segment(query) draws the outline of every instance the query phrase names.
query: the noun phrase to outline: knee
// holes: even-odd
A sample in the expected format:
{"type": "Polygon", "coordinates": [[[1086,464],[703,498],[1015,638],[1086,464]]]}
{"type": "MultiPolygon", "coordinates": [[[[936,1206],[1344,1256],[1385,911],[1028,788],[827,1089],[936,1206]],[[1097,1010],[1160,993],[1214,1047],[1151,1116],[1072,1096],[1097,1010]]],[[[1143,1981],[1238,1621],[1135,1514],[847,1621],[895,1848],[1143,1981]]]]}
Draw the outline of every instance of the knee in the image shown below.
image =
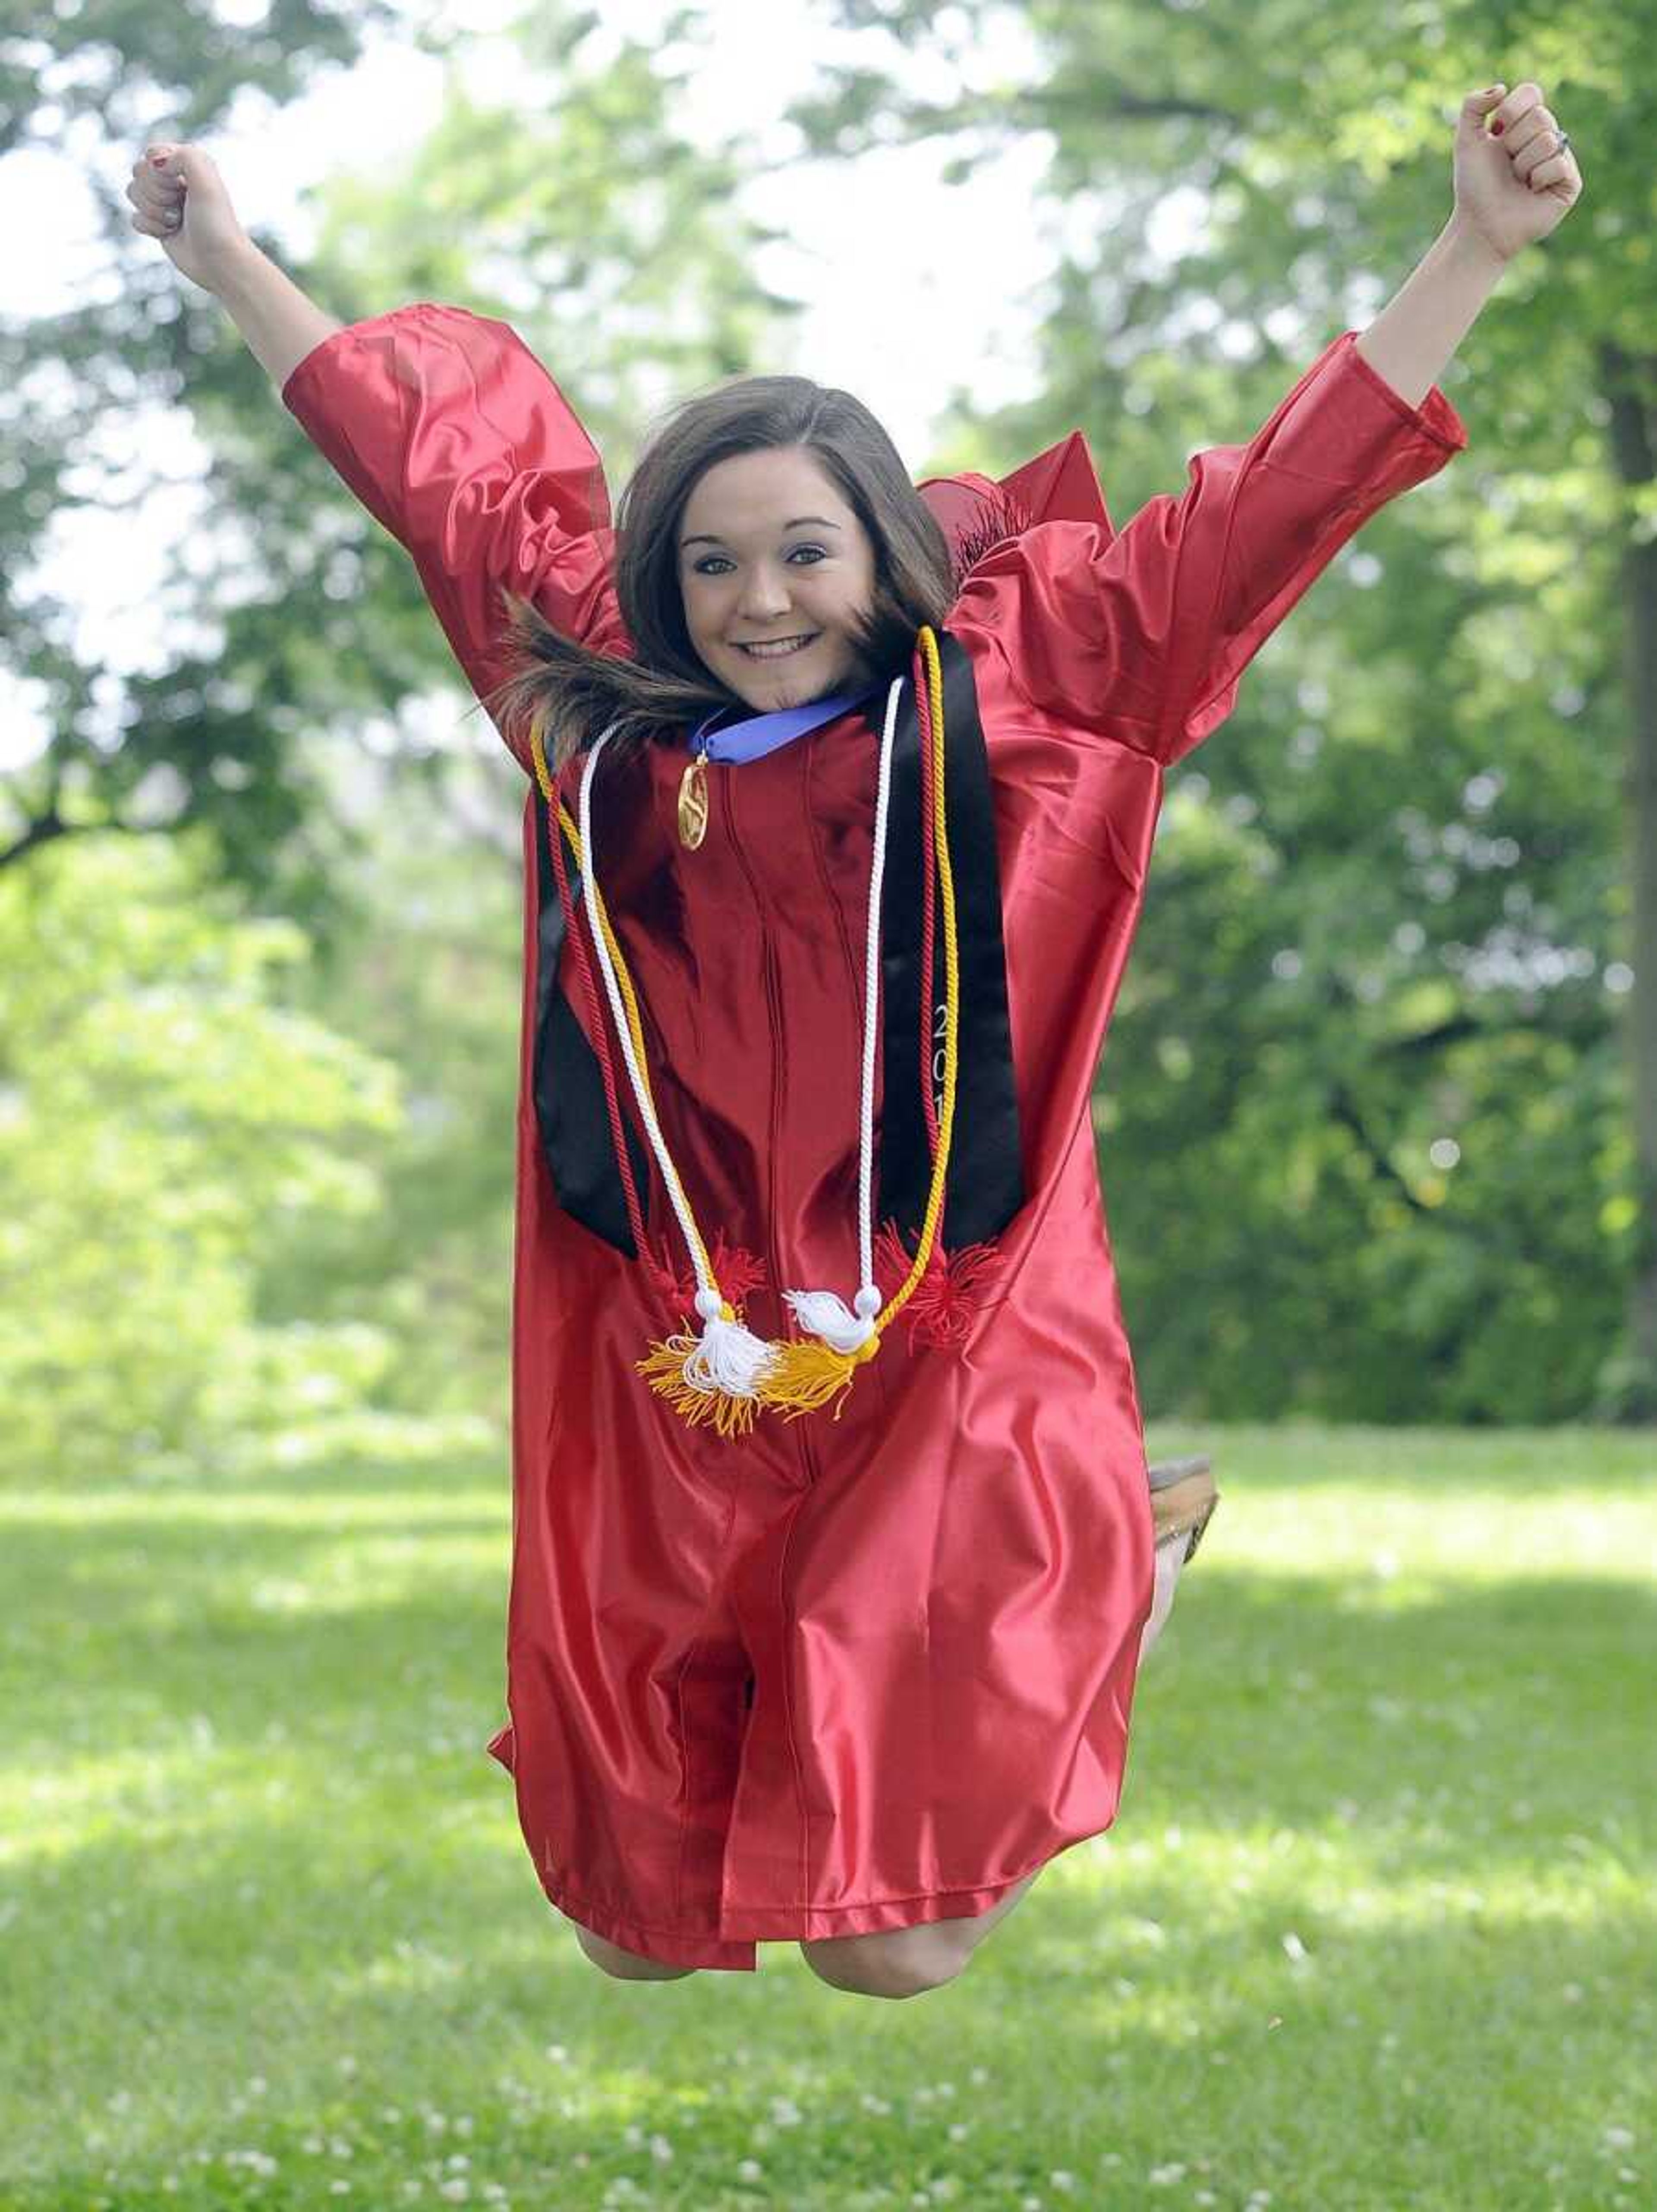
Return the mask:
{"type": "Polygon", "coordinates": [[[912,1997],[953,1981],[963,1969],[967,1959],[944,1948],[928,1928],[893,1931],[885,1935],[800,1942],[798,1948],[814,1974],[829,1985],[849,1992],[895,2000],[912,1997]]]}
{"type": "Polygon", "coordinates": [[[687,1966],[672,1966],[609,1942],[578,1923],[575,1931],[580,1948],[590,1960],[611,1977],[628,1980],[658,1981],[685,1978],[698,1970],[687,1966]]]}

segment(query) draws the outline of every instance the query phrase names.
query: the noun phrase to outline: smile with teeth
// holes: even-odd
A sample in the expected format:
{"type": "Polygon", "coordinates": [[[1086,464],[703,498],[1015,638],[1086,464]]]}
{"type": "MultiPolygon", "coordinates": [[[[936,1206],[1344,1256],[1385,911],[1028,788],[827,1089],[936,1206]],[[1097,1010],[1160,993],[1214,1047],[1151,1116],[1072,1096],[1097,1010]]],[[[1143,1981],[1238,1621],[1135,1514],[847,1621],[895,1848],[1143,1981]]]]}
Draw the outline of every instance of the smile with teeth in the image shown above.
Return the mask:
{"type": "Polygon", "coordinates": [[[750,657],[762,659],[786,657],[812,641],[817,634],[812,633],[791,639],[740,645],[739,648],[750,657]]]}

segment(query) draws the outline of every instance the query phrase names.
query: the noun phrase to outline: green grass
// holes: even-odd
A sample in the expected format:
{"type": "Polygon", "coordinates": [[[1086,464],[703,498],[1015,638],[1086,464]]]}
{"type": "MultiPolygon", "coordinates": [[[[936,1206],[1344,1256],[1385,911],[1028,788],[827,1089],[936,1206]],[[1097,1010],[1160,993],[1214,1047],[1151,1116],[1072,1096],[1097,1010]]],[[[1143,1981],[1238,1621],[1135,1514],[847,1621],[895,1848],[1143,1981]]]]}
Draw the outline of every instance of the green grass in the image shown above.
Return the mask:
{"type": "Polygon", "coordinates": [[[1123,1805],[1114,1830],[1061,1855],[953,1984],[897,2004],[828,1989],[788,1944],[762,1947],[759,1974],[623,1984],[592,1968],[535,1882],[504,1774],[482,1747],[500,1722],[510,1504],[501,1466],[275,1468],[255,1482],[1,1493],[0,2207],[277,2207],[759,2208],[1290,2208],[1567,2212],[1657,2203],[1652,1757],[1657,1442],[1631,1435],[1286,1430],[1156,1432],[1152,1453],[1211,1448],[1225,1498],[1140,1683],[1123,1805]]]}

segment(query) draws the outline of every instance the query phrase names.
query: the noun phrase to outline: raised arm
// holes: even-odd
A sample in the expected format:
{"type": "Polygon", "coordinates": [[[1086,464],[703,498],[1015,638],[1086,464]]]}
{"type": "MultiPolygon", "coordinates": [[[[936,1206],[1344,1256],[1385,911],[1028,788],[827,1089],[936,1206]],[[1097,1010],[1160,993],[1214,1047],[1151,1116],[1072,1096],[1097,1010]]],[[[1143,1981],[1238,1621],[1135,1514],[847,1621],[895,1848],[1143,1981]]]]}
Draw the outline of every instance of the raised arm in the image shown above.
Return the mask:
{"type": "Polygon", "coordinates": [[[279,391],[306,354],[342,325],[316,305],[248,238],[237,216],[226,186],[211,157],[198,147],[157,143],[136,164],[125,194],[134,205],[133,228],[160,240],[168,258],[183,274],[219,299],[279,391]]]}
{"type": "MultiPolygon", "coordinates": [[[[549,371],[507,324],[455,306],[417,301],[349,325],[325,313],[245,236],[211,160],[197,148],[151,147],[128,190],[137,228],[158,239],[177,267],[221,300],[276,386],[283,404],[358,502],[405,549],[464,672],[482,700],[506,677],[504,590],[531,600],[555,629],[601,653],[629,650],[616,604],[609,498],[599,454],[549,371]]],[[[497,725],[528,773],[534,773],[519,731],[497,725]]]]}
{"type": "Polygon", "coordinates": [[[1439,471],[1467,443],[1465,424],[1436,385],[1413,407],[1363,358],[1350,330],[1328,343],[1246,443],[1209,447],[1189,456],[1186,491],[1155,495],[1114,533],[1102,522],[1049,520],[1005,540],[973,567],[950,618],[951,629],[980,628],[1031,712],[1072,731],[1095,732],[1169,765],[1210,736],[1233,711],[1241,676],[1259,649],[1348,540],[1385,504],[1439,471]]]}
{"type": "Polygon", "coordinates": [[[1514,252],[1549,234],[1581,194],[1581,179],[1575,158],[1535,82],[1525,82],[1509,92],[1501,82],[1466,97],[1459,113],[1454,155],[1454,206],[1451,216],[1422,260],[1356,343],[1362,356],[1411,407],[1420,404],[1471,327],[1514,252]]]}
{"type": "Polygon", "coordinates": [[[250,240],[242,251],[226,258],[211,288],[280,392],[294,368],[323,339],[346,326],[320,308],[250,240]]]}
{"type": "Polygon", "coordinates": [[[1346,331],[1328,344],[1246,445],[1214,447],[1190,456],[1186,493],[1155,496],[1117,532],[1104,520],[1047,520],[999,545],[970,571],[951,626],[980,625],[1032,711],[1073,728],[1096,732],[1168,765],[1207,738],[1233,710],[1239,679],[1255,653],[1344,544],[1387,502],[1439,471],[1467,442],[1465,425],[1436,381],[1514,254],[1553,230],[1581,193],[1581,175],[1538,86],[1532,82],[1469,94],[1457,119],[1454,215],[1418,267],[1363,332],[1346,331]]]}

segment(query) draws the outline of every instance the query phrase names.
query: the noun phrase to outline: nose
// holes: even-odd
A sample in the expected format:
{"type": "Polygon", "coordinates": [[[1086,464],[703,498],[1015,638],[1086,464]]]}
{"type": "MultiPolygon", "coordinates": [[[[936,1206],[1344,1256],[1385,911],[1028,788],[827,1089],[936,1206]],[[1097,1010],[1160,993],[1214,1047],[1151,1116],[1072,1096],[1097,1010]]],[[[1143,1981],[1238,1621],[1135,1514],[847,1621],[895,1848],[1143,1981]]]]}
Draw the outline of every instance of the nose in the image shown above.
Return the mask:
{"type": "Polygon", "coordinates": [[[790,602],[785,580],[779,571],[762,563],[750,571],[749,580],[740,598],[740,611],[744,621],[757,623],[771,620],[787,611],[790,602]]]}

